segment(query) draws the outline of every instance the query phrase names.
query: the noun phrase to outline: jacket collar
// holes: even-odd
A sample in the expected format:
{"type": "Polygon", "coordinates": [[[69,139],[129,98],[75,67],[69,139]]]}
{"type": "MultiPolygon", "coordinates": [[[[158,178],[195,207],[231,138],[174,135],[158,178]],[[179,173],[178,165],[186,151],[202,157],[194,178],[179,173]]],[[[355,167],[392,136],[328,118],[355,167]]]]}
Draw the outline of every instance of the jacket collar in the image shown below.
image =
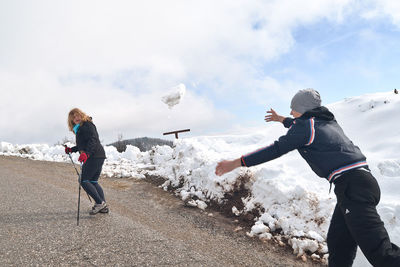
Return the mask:
{"type": "Polygon", "coordinates": [[[335,119],[334,115],[325,107],[323,106],[316,108],[308,111],[303,114],[299,119],[308,119],[313,117],[324,120],[330,121],[335,119]]]}

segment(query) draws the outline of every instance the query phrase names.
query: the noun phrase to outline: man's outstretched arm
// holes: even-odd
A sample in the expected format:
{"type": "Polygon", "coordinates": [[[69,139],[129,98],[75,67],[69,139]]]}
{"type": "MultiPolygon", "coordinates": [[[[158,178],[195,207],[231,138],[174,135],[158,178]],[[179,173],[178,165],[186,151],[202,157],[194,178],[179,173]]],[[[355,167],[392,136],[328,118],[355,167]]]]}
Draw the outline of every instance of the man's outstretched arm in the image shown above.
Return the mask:
{"type": "Polygon", "coordinates": [[[266,112],[270,114],[265,116],[265,121],[268,122],[275,121],[280,122],[285,126],[283,127],[289,128],[293,123],[294,119],[289,117],[285,117],[278,114],[272,108],[266,112]]]}
{"type": "Polygon", "coordinates": [[[215,173],[216,175],[221,176],[224,174],[229,172],[239,167],[241,167],[241,158],[237,158],[239,159],[231,160],[225,160],[218,163],[216,168],[215,173]]]}
{"type": "Polygon", "coordinates": [[[278,114],[271,108],[271,109],[266,112],[270,114],[265,116],[265,121],[268,122],[275,121],[283,123],[283,122],[285,118],[285,117],[278,114]]]}

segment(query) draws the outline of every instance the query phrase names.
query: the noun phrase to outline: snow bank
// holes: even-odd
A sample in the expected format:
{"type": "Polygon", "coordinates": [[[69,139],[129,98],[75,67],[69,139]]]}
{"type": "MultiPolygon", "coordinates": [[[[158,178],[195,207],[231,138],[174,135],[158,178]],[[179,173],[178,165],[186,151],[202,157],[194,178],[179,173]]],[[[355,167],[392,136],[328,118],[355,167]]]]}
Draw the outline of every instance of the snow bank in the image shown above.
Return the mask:
{"type": "MultiPolygon", "coordinates": [[[[138,148],[129,145],[124,153],[118,153],[114,147],[105,147],[107,159],[103,168],[103,174],[110,177],[133,177],[141,179],[148,175],[163,177],[165,181],[162,188],[174,191],[187,205],[205,209],[214,203],[225,205],[232,201],[233,193],[239,193],[239,198],[230,208],[233,216],[244,216],[250,213],[259,215],[254,218],[254,225],[248,234],[263,239],[273,239],[280,243],[284,240],[293,248],[293,252],[300,257],[307,253],[314,259],[327,259],[326,237],[331,215],[336,202],[334,194],[329,194],[329,185],[327,181],[316,176],[296,151],[292,152],[274,161],[250,168],[240,168],[219,178],[214,172],[217,162],[223,159],[232,159],[271,143],[286,131],[279,123],[269,123],[264,128],[247,135],[234,135],[208,136],[175,140],[173,148],[166,146],[157,146],[147,152],[140,152],[138,148]]],[[[400,137],[400,126],[391,119],[400,113],[400,96],[392,93],[383,93],[350,98],[328,106],[334,113],[345,132],[361,149],[366,156],[372,172],[381,186],[382,196],[378,210],[393,242],[400,245],[400,198],[398,194],[400,187],[400,137]]],[[[0,142],[0,155],[20,156],[37,160],[68,161],[62,146],[34,145],[16,145],[0,142]]],[[[368,266],[364,256],[359,252],[354,266],[368,266]]],[[[74,154],[74,161],[79,156],[74,154]]]]}
{"type": "Polygon", "coordinates": [[[0,142],[0,155],[14,156],[18,156],[22,157],[36,160],[55,161],[64,161],[67,157],[64,152],[64,147],[60,145],[61,146],[50,146],[46,144],[38,144],[18,145],[14,145],[10,143],[4,142],[0,142]]]}
{"type": "MultiPolygon", "coordinates": [[[[323,257],[327,251],[325,242],[331,214],[335,204],[335,200],[333,196],[328,195],[329,186],[315,192],[309,190],[314,179],[323,180],[315,177],[303,177],[301,173],[296,172],[296,166],[290,166],[281,164],[246,169],[242,168],[236,170],[221,177],[214,175],[217,162],[226,157],[231,158],[240,156],[241,154],[219,151],[222,147],[229,148],[232,144],[224,137],[203,137],[199,138],[181,139],[175,142],[169,161],[161,165],[156,164],[157,168],[148,174],[169,178],[164,184],[164,188],[172,187],[180,198],[194,206],[193,200],[198,200],[223,204],[227,199],[227,194],[243,189],[248,191],[242,200],[242,208],[232,207],[232,213],[237,216],[256,211],[260,213],[251,231],[250,236],[271,239],[270,231],[274,234],[290,241],[295,253],[300,256],[307,252],[311,254],[317,252],[323,257]],[[209,147],[210,143],[215,145],[209,147]]],[[[248,150],[238,142],[235,146],[241,146],[243,153],[248,150]]],[[[247,137],[243,137],[246,143],[247,137]]],[[[156,153],[159,148],[155,148],[156,153]]]]}

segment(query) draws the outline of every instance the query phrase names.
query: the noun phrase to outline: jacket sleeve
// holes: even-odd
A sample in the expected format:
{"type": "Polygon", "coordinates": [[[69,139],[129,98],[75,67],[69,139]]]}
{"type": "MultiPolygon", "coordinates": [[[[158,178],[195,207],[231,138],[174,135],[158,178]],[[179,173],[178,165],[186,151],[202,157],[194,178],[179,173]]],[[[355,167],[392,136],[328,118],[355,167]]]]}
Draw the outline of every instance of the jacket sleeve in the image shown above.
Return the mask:
{"type": "Polygon", "coordinates": [[[71,151],[74,152],[78,152],[79,151],[78,146],[75,146],[71,148],[71,151]]]}
{"type": "Polygon", "coordinates": [[[253,152],[246,155],[242,156],[241,161],[242,166],[246,166],[248,167],[256,165],[270,161],[279,157],[295,149],[297,149],[305,145],[309,142],[310,136],[311,134],[309,121],[299,120],[295,120],[291,127],[288,131],[286,135],[280,137],[279,139],[269,146],[265,147],[253,152]]]}
{"type": "Polygon", "coordinates": [[[90,155],[94,155],[96,148],[98,137],[97,131],[95,127],[92,123],[86,122],[88,124],[86,128],[87,132],[86,134],[87,136],[87,143],[85,147],[85,151],[90,157],[90,155]]]}
{"type": "Polygon", "coordinates": [[[294,119],[292,118],[287,117],[283,120],[283,124],[285,128],[290,128],[292,125],[294,121],[294,119]]]}

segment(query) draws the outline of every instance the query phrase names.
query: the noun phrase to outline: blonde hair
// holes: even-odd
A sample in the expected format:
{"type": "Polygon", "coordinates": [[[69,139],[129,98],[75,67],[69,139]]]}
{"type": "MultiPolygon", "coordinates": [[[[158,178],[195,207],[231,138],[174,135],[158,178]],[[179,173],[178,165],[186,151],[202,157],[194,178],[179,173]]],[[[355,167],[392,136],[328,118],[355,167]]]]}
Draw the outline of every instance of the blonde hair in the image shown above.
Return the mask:
{"type": "Polygon", "coordinates": [[[68,117],[68,124],[69,130],[73,132],[73,128],[75,125],[73,121],[75,114],[77,114],[81,116],[81,125],[83,122],[90,121],[91,123],[92,119],[92,118],[87,115],[81,110],[78,108],[74,108],[69,112],[68,117]]]}

